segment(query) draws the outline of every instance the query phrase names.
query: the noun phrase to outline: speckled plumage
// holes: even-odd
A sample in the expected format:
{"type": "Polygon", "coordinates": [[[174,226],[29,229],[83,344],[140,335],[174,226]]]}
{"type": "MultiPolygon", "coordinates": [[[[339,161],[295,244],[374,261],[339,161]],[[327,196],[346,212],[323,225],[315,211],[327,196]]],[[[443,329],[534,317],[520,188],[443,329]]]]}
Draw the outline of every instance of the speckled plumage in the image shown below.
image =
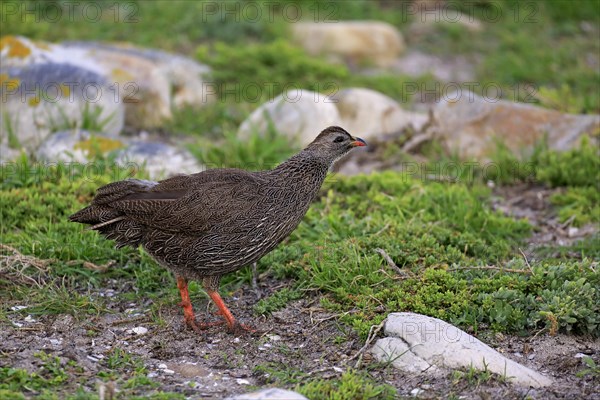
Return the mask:
{"type": "Polygon", "coordinates": [[[354,138],[340,127],[329,127],[320,133],[309,146],[272,170],[253,172],[235,169],[214,169],[195,174],[177,176],[158,182],[130,179],[109,184],[100,188],[91,204],[70,217],[71,221],[89,224],[107,238],[115,240],[118,246],[141,246],[162,265],[172,270],[176,275],[185,279],[202,280],[206,290],[217,290],[220,277],[258,260],[273,249],[295,229],[307,211],[322,184],[331,165],[340,157],[356,146],[364,145],[364,141],[354,138]]]}

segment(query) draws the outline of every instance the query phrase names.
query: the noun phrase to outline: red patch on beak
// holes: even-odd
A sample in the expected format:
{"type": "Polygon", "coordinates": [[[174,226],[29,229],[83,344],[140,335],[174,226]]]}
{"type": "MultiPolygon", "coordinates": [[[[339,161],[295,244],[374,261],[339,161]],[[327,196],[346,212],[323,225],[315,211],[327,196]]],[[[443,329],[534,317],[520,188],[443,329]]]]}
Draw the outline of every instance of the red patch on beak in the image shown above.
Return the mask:
{"type": "Polygon", "coordinates": [[[358,147],[367,146],[367,143],[362,139],[358,137],[354,137],[355,141],[351,142],[351,145],[354,147],[358,147]]]}

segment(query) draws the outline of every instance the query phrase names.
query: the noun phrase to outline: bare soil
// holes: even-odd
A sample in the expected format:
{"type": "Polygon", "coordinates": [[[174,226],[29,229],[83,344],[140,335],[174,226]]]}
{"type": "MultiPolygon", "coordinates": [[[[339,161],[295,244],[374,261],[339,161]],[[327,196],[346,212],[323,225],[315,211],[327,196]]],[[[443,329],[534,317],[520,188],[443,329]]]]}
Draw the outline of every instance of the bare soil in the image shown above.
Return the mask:
{"type": "MultiPolygon", "coordinates": [[[[284,309],[268,317],[256,317],[251,310],[257,296],[248,287],[227,300],[239,319],[258,328],[259,332],[237,337],[224,331],[223,327],[213,327],[200,336],[183,327],[181,309],[175,306],[164,309],[162,317],[169,322],[164,326],[157,326],[144,315],[144,304],[116,302],[109,306],[115,312],[87,320],[75,318],[69,315],[45,316],[33,321],[20,320],[22,327],[4,325],[0,334],[0,364],[35,371],[41,366],[41,360],[33,355],[42,351],[58,356],[65,365],[71,359],[83,368],[81,377],[87,390],[96,391],[99,383],[95,375],[105,368],[103,362],[115,347],[141,358],[152,379],[160,383],[160,390],[182,393],[192,399],[218,399],[264,386],[294,386],[293,379],[333,378],[355,365],[355,356],[363,344],[349,328],[338,324],[334,315],[318,307],[318,297],[313,296],[291,303],[284,309]],[[276,370],[285,371],[290,382],[274,384],[275,377],[258,366],[270,366],[276,370]],[[145,327],[149,332],[139,335],[131,331],[137,327],[145,327]],[[341,335],[346,338],[342,341],[334,339],[341,335]]],[[[498,379],[483,382],[455,381],[450,373],[443,379],[405,374],[375,362],[367,352],[362,363],[378,381],[388,383],[397,388],[399,397],[411,395],[411,390],[420,389],[419,398],[441,398],[453,393],[465,399],[508,399],[529,397],[535,399],[600,399],[600,379],[591,377],[579,378],[575,374],[584,368],[581,357],[586,354],[600,364],[600,340],[589,338],[563,335],[553,336],[543,335],[525,338],[501,335],[483,339],[506,356],[553,378],[557,383],[548,389],[538,390],[518,387],[498,379]]],[[[73,382],[64,387],[64,393],[74,392],[80,383],[73,382]]]]}

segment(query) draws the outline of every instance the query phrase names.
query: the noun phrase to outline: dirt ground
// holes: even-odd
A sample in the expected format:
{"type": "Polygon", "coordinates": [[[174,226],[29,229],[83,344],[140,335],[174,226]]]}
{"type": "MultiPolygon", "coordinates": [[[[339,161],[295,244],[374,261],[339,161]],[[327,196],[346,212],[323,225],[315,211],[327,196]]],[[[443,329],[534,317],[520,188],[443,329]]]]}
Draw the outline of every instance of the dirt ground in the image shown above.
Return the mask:
{"type": "MultiPolygon", "coordinates": [[[[269,386],[273,380],[269,372],[255,367],[271,364],[282,370],[306,373],[301,379],[339,376],[345,370],[355,365],[356,359],[350,360],[364,344],[349,329],[336,323],[336,316],[319,308],[317,296],[294,302],[272,316],[258,318],[251,313],[257,298],[250,288],[239,290],[228,302],[241,321],[252,324],[261,330],[255,334],[236,337],[215,326],[200,336],[184,328],[180,309],[175,306],[164,310],[163,318],[169,322],[165,327],[152,324],[144,314],[144,305],[118,302],[109,304],[114,313],[81,322],[69,315],[45,316],[37,320],[21,320],[22,327],[3,326],[0,335],[0,364],[36,371],[42,362],[33,355],[41,350],[57,356],[65,363],[72,360],[82,367],[86,390],[97,391],[98,382],[95,376],[102,368],[100,363],[115,347],[140,357],[149,372],[148,376],[161,384],[160,390],[182,393],[192,399],[220,399],[233,394],[247,392],[257,386],[269,386]],[[131,330],[138,327],[148,328],[147,333],[139,335],[131,330]],[[334,338],[346,334],[346,340],[336,344],[334,338]]],[[[506,399],[530,397],[536,399],[600,399],[600,381],[575,376],[583,367],[581,357],[584,353],[600,363],[600,341],[582,337],[560,335],[553,337],[545,335],[527,338],[497,335],[486,341],[506,356],[553,378],[557,383],[548,389],[538,390],[522,388],[495,380],[484,383],[453,382],[450,372],[443,380],[405,374],[376,364],[367,353],[362,363],[378,381],[389,383],[398,389],[399,396],[411,397],[411,390],[420,389],[419,397],[429,399],[445,397],[451,392],[465,399],[506,399]]],[[[64,389],[70,393],[79,386],[72,383],[64,389]]]]}

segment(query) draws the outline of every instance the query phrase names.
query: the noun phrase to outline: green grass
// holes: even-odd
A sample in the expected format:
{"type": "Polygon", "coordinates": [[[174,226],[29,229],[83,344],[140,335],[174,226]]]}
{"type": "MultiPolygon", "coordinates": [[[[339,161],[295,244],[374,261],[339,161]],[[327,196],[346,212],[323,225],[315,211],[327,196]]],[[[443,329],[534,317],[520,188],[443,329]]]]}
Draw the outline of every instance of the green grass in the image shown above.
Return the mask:
{"type": "Polygon", "coordinates": [[[343,374],[340,378],[325,380],[317,380],[296,386],[295,390],[312,400],[325,400],[368,399],[396,399],[396,390],[390,385],[379,383],[366,374],[361,372],[350,371],[343,374]]]}
{"type": "MultiPolygon", "coordinates": [[[[474,169],[471,175],[460,175],[455,183],[421,181],[417,175],[388,172],[350,178],[330,176],[315,204],[289,240],[259,262],[260,271],[290,284],[255,304],[255,314],[271,314],[307,293],[318,293],[323,307],[342,316],[339,320],[365,337],[371,325],[379,323],[390,311],[412,311],[438,317],[481,335],[496,332],[529,335],[540,331],[600,335],[599,236],[592,236],[569,246],[540,248],[528,265],[519,253],[534,228],[525,221],[512,219],[492,210],[487,180],[506,185],[523,182],[561,189],[550,199],[561,222],[579,226],[600,222],[600,157],[588,138],[577,148],[563,153],[552,152],[542,142],[531,155],[515,155],[500,145],[494,160],[498,169],[474,169]],[[377,251],[382,248],[405,274],[399,275],[377,251]]],[[[349,2],[277,2],[274,23],[244,21],[243,11],[225,16],[207,9],[216,2],[171,1],[99,3],[104,17],[93,23],[77,14],[68,24],[35,19],[35,13],[48,16],[53,5],[37,1],[3,3],[3,33],[56,42],[67,40],[121,41],[185,54],[211,66],[219,100],[199,111],[189,109],[175,110],[175,118],[161,129],[165,132],[190,135],[189,148],[202,163],[212,167],[269,168],[299,149],[273,131],[241,141],[234,133],[243,119],[264,101],[294,86],[329,93],[349,87],[365,87],[377,90],[407,105],[414,100],[406,92],[406,83],[431,86],[437,82],[429,75],[411,78],[389,73],[362,76],[350,67],[311,57],[291,43],[287,26],[280,13],[287,4],[298,5],[306,21],[318,18],[384,20],[404,30],[411,21],[394,2],[355,1],[349,2]],[[36,11],[25,18],[6,12],[14,5],[36,11]]],[[[114,249],[113,243],[68,221],[67,216],[89,202],[98,186],[134,175],[134,171],[117,168],[110,158],[100,158],[89,165],[63,164],[48,167],[25,157],[0,167],[0,240],[29,258],[3,263],[0,278],[0,322],[15,314],[70,314],[80,319],[109,312],[96,291],[116,279],[122,284],[121,298],[132,302],[151,298],[150,315],[154,324],[163,325],[162,310],[177,303],[177,290],[170,272],[159,267],[141,249],[114,249]],[[91,269],[85,262],[114,265],[103,271],[91,269]],[[15,303],[29,306],[23,311],[10,310],[15,303]]],[[[497,83],[508,97],[571,113],[599,113],[599,75],[588,59],[600,51],[597,39],[599,2],[554,2],[483,1],[457,6],[485,21],[484,12],[501,6],[502,17],[474,34],[455,24],[441,24],[417,46],[422,50],[442,56],[460,55],[481,60],[476,70],[477,92],[487,83],[497,83]],[[531,24],[522,20],[535,10],[531,24]]],[[[0,367],[0,398],[19,399],[33,395],[43,399],[97,399],[96,393],[61,391],[67,379],[79,382],[79,365],[59,363],[55,357],[42,353],[35,371],[0,367]]],[[[272,382],[293,387],[311,399],[394,398],[394,389],[377,383],[364,371],[351,371],[331,380],[318,380],[284,364],[258,365],[256,372],[270,373],[272,382]]],[[[142,360],[116,347],[103,360],[97,380],[116,379],[126,398],[173,399],[185,396],[158,390],[157,383],[148,378],[142,360]]],[[[469,370],[455,373],[455,385],[479,386],[498,378],[469,370]]],[[[250,271],[244,269],[223,279],[223,295],[251,281],[250,271]]],[[[428,169],[443,167],[460,160],[433,149],[428,169]]],[[[88,109],[83,117],[84,127],[101,130],[107,124],[88,109]]],[[[17,129],[7,121],[8,145],[18,149],[17,129]]],[[[199,284],[190,283],[192,300],[205,297],[199,284]]],[[[390,144],[384,156],[397,158],[399,146],[390,144]]],[[[588,364],[582,375],[597,375],[597,365],[588,364]]],[[[258,4],[266,14],[267,2],[258,4]]]]}

